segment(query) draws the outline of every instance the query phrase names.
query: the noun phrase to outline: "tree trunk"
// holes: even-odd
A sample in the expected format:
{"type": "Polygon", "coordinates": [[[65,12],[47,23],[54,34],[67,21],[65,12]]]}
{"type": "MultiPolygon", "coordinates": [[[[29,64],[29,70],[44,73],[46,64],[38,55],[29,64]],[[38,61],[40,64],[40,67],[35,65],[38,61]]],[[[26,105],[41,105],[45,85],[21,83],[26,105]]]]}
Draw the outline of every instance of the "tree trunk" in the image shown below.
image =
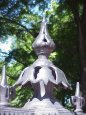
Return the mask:
{"type": "MultiPolygon", "coordinates": [[[[79,45],[79,49],[80,63],[81,74],[80,78],[81,90],[83,94],[84,98],[85,96],[85,102],[86,100],[86,64],[85,53],[84,40],[84,36],[83,27],[80,21],[78,23],[78,37],[79,45]]],[[[86,105],[85,103],[84,109],[86,112],[86,105]]]]}
{"type": "Polygon", "coordinates": [[[81,16],[80,17],[79,10],[79,1],[77,0],[69,0],[71,1],[67,0],[66,0],[68,5],[70,8],[74,16],[75,24],[77,25],[78,39],[78,44],[79,42],[78,46],[79,50],[80,64],[80,71],[81,69],[80,74],[80,81],[81,89],[82,93],[85,98],[85,103],[84,110],[86,113],[86,64],[85,49],[85,44],[84,46],[85,38],[85,31],[84,31],[86,23],[86,0],[83,0],[83,4],[82,8],[83,6],[83,11],[81,16]]]}

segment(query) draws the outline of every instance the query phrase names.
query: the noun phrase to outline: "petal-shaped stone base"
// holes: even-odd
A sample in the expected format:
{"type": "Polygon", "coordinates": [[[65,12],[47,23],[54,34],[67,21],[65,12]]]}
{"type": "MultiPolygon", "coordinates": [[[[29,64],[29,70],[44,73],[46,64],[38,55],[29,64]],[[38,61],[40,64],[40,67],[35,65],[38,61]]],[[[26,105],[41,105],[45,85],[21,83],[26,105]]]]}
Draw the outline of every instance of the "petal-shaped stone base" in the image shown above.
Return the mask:
{"type": "Polygon", "coordinates": [[[36,98],[35,98],[31,101],[29,100],[25,105],[23,108],[25,109],[32,110],[33,110],[35,115],[64,115],[62,114],[67,115],[73,115],[73,113],[72,113],[68,110],[63,107],[59,102],[55,102],[54,104],[49,100],[51,99],[46,99],[40,100],[36,98]]]}

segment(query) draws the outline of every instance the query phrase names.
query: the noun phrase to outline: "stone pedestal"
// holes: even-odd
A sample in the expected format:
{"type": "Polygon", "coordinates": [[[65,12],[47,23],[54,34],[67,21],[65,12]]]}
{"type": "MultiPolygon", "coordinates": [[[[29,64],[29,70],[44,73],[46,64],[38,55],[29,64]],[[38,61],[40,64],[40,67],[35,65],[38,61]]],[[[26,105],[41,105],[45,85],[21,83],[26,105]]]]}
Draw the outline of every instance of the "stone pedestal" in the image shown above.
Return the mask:
{"type": "Polygon", "coordinates": [[[64,115],[62,114],[67,115],[73,115],[73,113],[72,113],[68,110],[63,107],[59,102],[52,103],[50,100],[51,99],[43,99],[42,101],[36,98],[35,97],[32,101],[28,101],[23,108],[26,108],[30,110],[32,109],[34,111],[35,115],[64,115]]]}

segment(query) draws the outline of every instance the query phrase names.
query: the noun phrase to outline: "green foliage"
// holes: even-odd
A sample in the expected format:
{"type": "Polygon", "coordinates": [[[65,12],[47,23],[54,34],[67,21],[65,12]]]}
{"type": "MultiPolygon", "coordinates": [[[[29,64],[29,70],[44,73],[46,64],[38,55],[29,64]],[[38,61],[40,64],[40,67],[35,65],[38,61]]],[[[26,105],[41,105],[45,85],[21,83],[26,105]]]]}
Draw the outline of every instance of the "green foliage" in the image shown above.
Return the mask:
{"type": "Polygon", "coordinates": [[[33,89],[32,91],[30,87],[30,89],[25,87],[23,88],[19,87],[21,88],[17,88],[16,92],[17,90],[16,98],[13,98],[15,99],[11,102],[12,106],[17,107],[23,107],[25,103],[26,103],[28,99],[32,98],[33,94],[33,89]]]}
{"type": "MultiPolygon", "coordinates": [[[[49,1],[39,0],[34,1],[30,0],[31,1],[25,0],[18,0],[20,1],[15,0],[7,1],[3,2],[3,0],[0,3],[0,37],[2,41],[7,39],[7,35],[15,36],[16,39],[13,45],[12,49],[5,58],[5,62],[7,66],[7,71],[8,81],[10,85],[13,85],[18,78],[22,70],[26,67],[30,65],[36,60],[36,56],[31,46],[33,42],[39,31],[40,26],[40,22],[43,11],[45,8],[49,7],[49,1]]],[[[80,78],[80,65],[79,61],[80,61],[79,57],[78,46],[78,35],[76,29],[76,24],[75,24],[73,15],[68,6],[66,2],[66,0],[62,0],[59,2],[54,2],[56,1],[51,2],[51,9],[47,10],[46,13],[48,19],[49,17],[49,23],[48,27],[50,34],[54,41],[56,45],[56,49],[54,53],[51,54],[49,58],[51,59],[56,66],[62,69],[65,73],[67,77],[73,88],[74,89],[75,89],[75,84],[80,78]]],[[[17,93],[15,98],[12,102],[12,105],[15,106],[20,107],[24,105],[28,98],[31,98],[33,93],[31,89],[23,88],[17,88],[17,93]]],[[[56,97],[62,102],[64,106],[71,108],[69,102],[67,101],[71,98],[69,97],[74,94],[74,90],[71,91],[60,90],[56,90],[55,93],[56,97]]],[[[82,6],[80,1],[80,15],[82,12],[82,6]]],[[[1,60],[0,64],[0,68],[1,68],[4,62],[1,60]]]]}

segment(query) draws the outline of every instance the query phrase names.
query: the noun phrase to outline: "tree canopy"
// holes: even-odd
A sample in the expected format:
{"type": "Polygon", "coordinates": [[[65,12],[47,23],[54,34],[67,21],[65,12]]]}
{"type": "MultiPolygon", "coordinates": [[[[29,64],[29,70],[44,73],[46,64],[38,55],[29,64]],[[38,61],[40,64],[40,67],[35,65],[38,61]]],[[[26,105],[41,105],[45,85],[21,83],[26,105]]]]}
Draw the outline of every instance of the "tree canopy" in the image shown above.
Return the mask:
{"type": "MultiPolygon", "coordinates": [[[[38,35],[40,27],[40,23],[42,19],[44,13],[45,11],[48,22],[48,29],[50,34],[56,45],[56,47],[55,52],[52,53],[49,58],[58,67],[63,70],[72,86],[73,90],[68,90],[66,91],[61,89],[55,91],[55,96],[61,101],[63,105],[70,108],[71,107],[69,101],[71,95],[74,95],[75,87],[76,82],[79,81],[81,85],[81,90],[83,94],[83,95],[86,99],[86,90],[85,86],[86,86],[85,82],[86,78],[86,55],[85,51],[86,47],[85,48],[86,40],[86,31],[85,33],[86,27],[86,0],[46,0],[48,1],[42,0],[7,0],[1,0],[0,3],[0,42],[5,43],[7,39],[12,38],[11,50],[7,52],[6,52],[0,49],[0,72],[3,65],[4,64],[6,64],[7,68],[6,75],[7,73],[8,79],[8,84],[13,85],[18,78],[22,70],[26,67],[32,64],[36,59],[37,58],[32,48],[32,44],[36,36],[38,35]]],[[[24,105],[27,99],[32,97],[33,93],[32,89],[28,88],[22,88],[22,90],[19,86],[17,89],[17,93],[15,98],[12,102],[13,105],[19,107],[24,105]]]]}

